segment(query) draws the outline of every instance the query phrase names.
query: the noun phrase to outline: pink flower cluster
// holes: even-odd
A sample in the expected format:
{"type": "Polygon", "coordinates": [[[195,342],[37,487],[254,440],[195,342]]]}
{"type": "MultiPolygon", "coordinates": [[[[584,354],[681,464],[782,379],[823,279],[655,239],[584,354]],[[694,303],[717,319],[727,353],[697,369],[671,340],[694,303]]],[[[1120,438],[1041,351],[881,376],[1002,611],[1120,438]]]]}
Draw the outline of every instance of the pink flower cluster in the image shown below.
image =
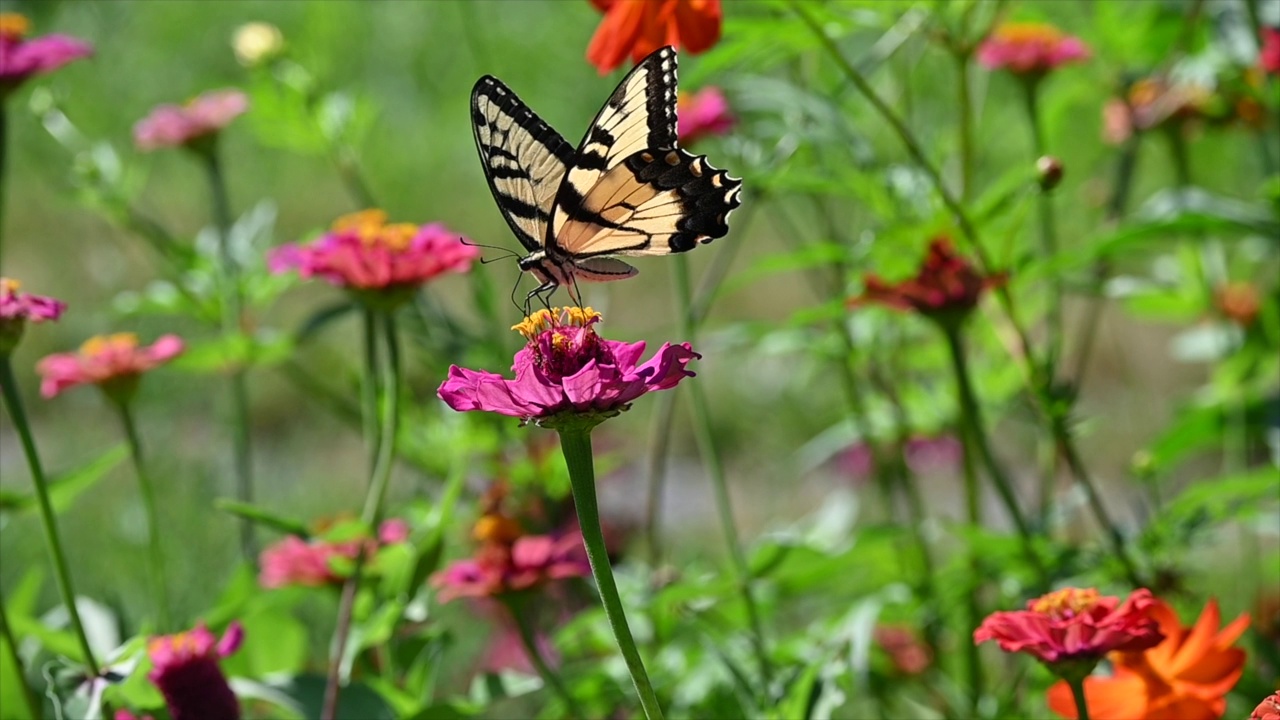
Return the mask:
{"type": "Polygon", "coordinates": [[[30,25],[24,16],[14,13],[0,13],[0,98],[34,75],[50,72],[68,63],[92,54],[92,47],[84,42],[68,36],[55,34],[29,39],[24,38],[30,25]]]}
{"type": "Polygon", "coordinates": [[[41,393],[45,398],[53,398],[65,390],[79,385],[94,384],[106,389],[110,386],[131,385],[141,374],[166,363],[183,352],[184,342],[176,335],[163,335],[151,346],[140,346],[137,335],[130,333],[121,333],[105,336],[96,336],[86,341],[77,352],[54,354],[43,358],[37,365],[37,371],[42,376],[41,393]]]}
{"type": "Polygon", "coordinates": [[[605,340],[596,335],[593,327],[602,317],[590,308],[571,307],[537,311],[515,327],[529,342],[514,356],[514,381],[496,374],[450,366],[448,379],[439,387],[438,394],[454,411],[484,410],[541,423],[563,414],[588,414],[606,417],[627,409],[632,401],[651,391],[669,389],[693,373],[685,368],[691,360],[702,357],[686,343],[675,345],[665,342],[648,362],[636,365],[645,349],[645,342],[629,343],[605,340]]]}
{"type": "MultiPolygon", "coordinates": [[[[305,540],[297,536],[290,535],[263,550],[260,556],[259,584],[266,588],[277,588],[295,585],[318,587],[341,582],[344,578],[335,572],[332,561],[339,558],[354,559],[360,550],[360,542],[354,541],[337,543],[318,540],[305,540]]],[[[393,519],[384,522],[379,529],[377,542],[368,541],[366,551],[373,552],[380,546],[403,542],[408,538],[409,528],[403,520],[393,519]]]]}
{"type": "Polygon", "coordinates": [[[456,562],[432,577],[432,584],[440,589],[439,598],[442,603],[460,597],[485,597],[529,589],[549,581],[590,575],[590,570],[581,535],[575,531],[556,535],[528,535],[517,538],[512,544],[488,543],[481,545],[474,557],[456,562]]]}
{"type": "Polygon", "coordinates": [[[134,126],[133,133],[136,146],[143,151],[152,151],[164,148],[196,145],[203,140],[213,137],[237,117],[248,110],[248,98],[242,91],[231,89],[224,89],[204,93],[181,106],[168,104],[159,106],[134,126]]]}
{"type": "Polygon", "coordinates": [[[692,94],[681,92],[678,99],[678,133],[679,141],[684,144],[691,144],[702,138],[727,134],[737,122],[730,109],[728,102],[720,88],[712,86],[704,88],[692,94]]]}
{"type": "Polygon", "coordinates": [[[418,226],[406,223],[388,224],[386,213],[380,210],[367,210],[338,218],[329,232],[311,244],[291,244],[278,247],[268,258],[269,267],[278,274],[295,268],[304,279],[318,275],[336,285],[359,291],[393,291],[414,288],[446,272],[466,272],[480,253],[440,223],[418,226]]]}
{"type": "Polygon", "coordinates": [[[238,701],[217,662],[234,653],[243,641],[244,631],[239,622],[233,622],[219,641],[201,622],[194,630],[152,639],[148,645],[148,651],[153,667],[147,678],[161,690],[172,720],[238,720],[241,715],[238,701]]]}
{"type": "Polygon", "coordinates": [[[1005,69],[1017,75],[1042,75],[1062,65],[1081,61],[1089,57],[1089,48],[1078,38],[1067,35],[1051,25],[1039,23],[1006,23],[999,26],[978,48],[977,57],[980,63],[988,69],[1005,69]]]}
{"type": "Polygon", "coordinates": [[[57,320],[66,309],[65,303],[52,298],[20,292],[20,283],[13,279],[0,277],[0,321],[5,323],[29,320],[36,323],[57,320]]]}

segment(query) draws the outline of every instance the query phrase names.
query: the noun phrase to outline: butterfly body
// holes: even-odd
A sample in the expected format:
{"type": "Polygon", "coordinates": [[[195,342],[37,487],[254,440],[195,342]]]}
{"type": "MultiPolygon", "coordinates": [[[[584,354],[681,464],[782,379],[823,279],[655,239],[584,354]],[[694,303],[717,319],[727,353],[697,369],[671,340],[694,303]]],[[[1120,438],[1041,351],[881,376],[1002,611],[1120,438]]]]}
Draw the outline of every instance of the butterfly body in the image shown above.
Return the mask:
{"type": "Polygon", "coordinates": [[[678,146],[676,132],[676,53],[671,47],[658,50],[635,67],[618,86],[594,119],[576,150],[496,79],[488,76],[479,79],[472,93],[472,116],[475,139],[490,188],[508,225],[528,252],[519,262],[519,266],[541,282],[529,298],[581,280],[600,282],[632,277],[638,271],[615,256],[655,256],[684,252],[728,233],[727,217],[738,205],[741,182],[678,146]]]}

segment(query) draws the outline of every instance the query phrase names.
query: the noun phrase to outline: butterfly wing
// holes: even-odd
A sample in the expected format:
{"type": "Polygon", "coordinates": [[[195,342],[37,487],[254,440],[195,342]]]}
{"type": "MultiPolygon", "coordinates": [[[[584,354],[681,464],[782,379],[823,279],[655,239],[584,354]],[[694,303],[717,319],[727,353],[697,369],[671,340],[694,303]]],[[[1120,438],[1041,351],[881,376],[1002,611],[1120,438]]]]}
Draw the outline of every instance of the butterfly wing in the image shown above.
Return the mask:
{"type": "Polygon", "coordinates": [[[726,234],[728,214],[739,205],[740,181],[711,166],[704,156],[695,156],[677,147],[677,62],[675,50],[666,46],[647,57],[624,78],[596,117],[571,162],[555,200],[548,248],[575,261],[606,255],[663,255],[685,251],[726,234]]]}
{"type": "Polygon", "coordinates": [[[473,89],[471,105],[473,132],[488,184],[503,216],[522,245],[531,252],[542,250],[555,199],[574,154],[572,146],[528,108],[512,91],[496,78],[486,76],[479,79],[473,89]]]}

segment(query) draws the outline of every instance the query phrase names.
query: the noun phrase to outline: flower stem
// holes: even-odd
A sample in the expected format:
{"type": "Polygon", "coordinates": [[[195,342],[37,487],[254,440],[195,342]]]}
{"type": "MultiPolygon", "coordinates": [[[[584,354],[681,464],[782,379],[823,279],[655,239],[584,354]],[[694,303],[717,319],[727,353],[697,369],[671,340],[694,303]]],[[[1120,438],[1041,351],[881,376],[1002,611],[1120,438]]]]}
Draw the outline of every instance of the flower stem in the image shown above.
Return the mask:
{"type": "Polygon", "coordinates": [[[512,617],[523,645],[526,655],[545,684],[563,701],[570,716],[582,720],[589,717],[582,712],[573,696],[564,684],[558,673],[550,667],[539,648],[529,611],[530,607],[520,593],[510,593],[503,597],[503,601],[512,617]]]}
{"type": "Polygon", "coordinates": [[[5,212],[7,192],[8,149],[7,145],[8,137],[8,125],[7,104],[0,98],[0,274],[3,274],[5,212]]]}
{"type": "MultiPolygon", "coordinates": [[[[1060,273],[1055,273],[1051,279],[1049,304],[1047,314],[1047,347],[1044,361],[1046,375],[1052,380],[1058,359],[1062,351],[1064,329],[1063,306],[1064,291],[1060,273]]],[[[1040,78],[1032,78],[1022,81],[1024,107],[1032,139],[1033,162],[1047,153],[1039,96],[1040,78]]],[[[1052,191],[1041,188],[1037,196],[1038,215],[1041,250],[1046,260],[1055,256],[1058,250],[1052,191]]]]}
{"type": "Polygon", "coordinates": [[[943,327],[947,342],[957,387],[962,435],[968,438],[972,448],[976,449],[1019,535],[1023,552],[1026,558],[1036,571],[1042,584],[1047,587],[1049,583],[1048,573],[1035,550],[1029,525],[1020,507],[1009,478],[992,451],[976,397],[968,368],[960,329],[955,327],[943,327]]]}
{"type": "Polygon", "coordinates": [[[363,368],[361,390],[363,435],[371,476],[376,466],[380,443],[378,433],[379,429],[378,410],[378,366],[377,331],[378,315],[372,310],[365,308],[362,312],[363,368]]]}
{"type": "MultiPolygon", "coordinates": [[[[752,591],[753,578],[744,553],[734,518],[728,484],[719,452],[715,442],[709,407],[701,385],[693,382],[689,389],[695,440],[712,483],[719,522],[737,578],[737,587],[745,607],[751,629],[751,638],[766,693],[772,682],[772,666],[769,660],[759,610],[752,591]]],[[[674,258],[674,276],[682,328],[687,342],[696,342],[696,324],[692,312],[691,286],[686,256],[679,255],[674,258]]]]}
{"type": "Polygon", "coordinates": [[[633,681],[645,716],[650,720],[663,719],[663,713],[651,685],[628,625],[609,561],[598,512],[590,430],[576,429],[561,429],[559,433],[562,451],[568,468],[580,528],[589,560],[607,618],[633,681]]]}
{"type": "Polygon", "coordinates": [[[967,50],[954,52],[954,56],[957,68],[957,84],[959,121],[957,126],[959,151],[960,177],[958,196],[961,202],[966,202],[972,190],[974,154],[972,124],[973,105],[970,78],[970,62],[972,55],[967,50]]]}
{"type": "Polygon", "coordinates": [[[10,417],[18,434],[32,477],[33,485],[39,508],[46,541],[54,567],[57,586],[79,645],[90,676],[95,677],[99,676],[99,669],[88,641],[75,601],[75,595],[70,573],[58,532],[56,518],[48,491],[47,480],[38,455],[17,387],[9,356],[0,356],[0,388],[10,417]]]}
{"type": "Polygon", "coordinates": [[[1074,701],[1077,711],[1077,720],[1090,720],[1084,686],[1084,682],[1083,678],[1072,678],[1066,680],[1071,689],[1074,701]]]}
{"type": "Polygon", "coordinates": [[[162,546],[160,539],[158,515],[155,500],[154,487],[145,466],[140,438],[132,412],[126,401],[115,403],[119,413],[137,478],[148,526],[148,542],[150,557],[150,574],[158,627],[161,633],[172,630],[169,614],[170,603],[168,593],[162,546]]]}
{"type": "Polygon", "coordinates": [[[1134,588],[1146,586],[1136,569],[1126,550],[1124,538],[1108,513],[1086,467],[1064,422],[1057,422],[1054,427],[1057,443],[1069,469],[1076,480],[1085,491],[1087,499],[1096,519],[1103,529],[1111,545],[1113,553],[1122,566],[1127,579],[1134,588]]]}
{"type": "MultiPolygon", "coordinates": [[[[243,298],[239,275],[239,267],[231,246],[231,215],[225,179],[217,150],[215,147],[204,155],[212,199],[212,215],[218,234],[218,244],[222,291],[222,327],[225,340],[239,339],[243,332],[243,298]]],[[[229,378],[231,386],[231,424],[233,459],[238,500],[245,503],[253,502],[253,487],[250,426],[245,358],[237,357],[229,378]]],[[[255,527],[249,520],[241,520],[240,531],[241,552],[246,562],[253,563],[255,559],[255,527]]]]}
{"type": "MultiPolygon", "coordinates": [[[[399,422],[399,396],[401,371],[396,323],[393,314],[375,313],[373,317],[375,328],[381,318],[386,349],[381,387],[386,396],[382,404],[383,414],[378,434],[379,445],[362,514],[362,523],[376,535],[378,526],[382,518],[384,500],[394,462],[396,436],[399,422]]],[[[335,720],[338,707],[342,664],[352,625],[355,601],[358,595],[367,554],[363,548],[356,556],[352,574],[343,585],[324,696],[321,716],[322,720],[335,720]]],[[[365,367],[367,372],[373,372],[372,368],[365,367]]]]}
{"type": "Polygon", "coordinates": [[[43,720],[43,709],[42,704],[36,696],[27,682],[24,667],[17,649],[17,642],[9,624],[4,603],[0,599],[0,643],[4,644],[15,674],[17,675],[21,688],[21,694],[29,717],[35,720],[43,720]]]}

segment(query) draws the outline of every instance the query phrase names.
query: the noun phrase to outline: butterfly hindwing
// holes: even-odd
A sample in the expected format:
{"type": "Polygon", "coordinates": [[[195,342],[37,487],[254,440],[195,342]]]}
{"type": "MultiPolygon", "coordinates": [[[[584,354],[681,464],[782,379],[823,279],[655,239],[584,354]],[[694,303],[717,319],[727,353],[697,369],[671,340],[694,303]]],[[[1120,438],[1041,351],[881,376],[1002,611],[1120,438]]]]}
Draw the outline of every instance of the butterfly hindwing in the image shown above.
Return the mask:
{"type": "Polygon", "coordinates": [[[512,91],[496,78],[486,76],[479,79],[473,89],[471,107],[474,136],[488,183],[503,216],[522,245],[529,251],[541,250],[551,221],[553,205],[574,153],[572,146],[528,108],[512,91]]]}

